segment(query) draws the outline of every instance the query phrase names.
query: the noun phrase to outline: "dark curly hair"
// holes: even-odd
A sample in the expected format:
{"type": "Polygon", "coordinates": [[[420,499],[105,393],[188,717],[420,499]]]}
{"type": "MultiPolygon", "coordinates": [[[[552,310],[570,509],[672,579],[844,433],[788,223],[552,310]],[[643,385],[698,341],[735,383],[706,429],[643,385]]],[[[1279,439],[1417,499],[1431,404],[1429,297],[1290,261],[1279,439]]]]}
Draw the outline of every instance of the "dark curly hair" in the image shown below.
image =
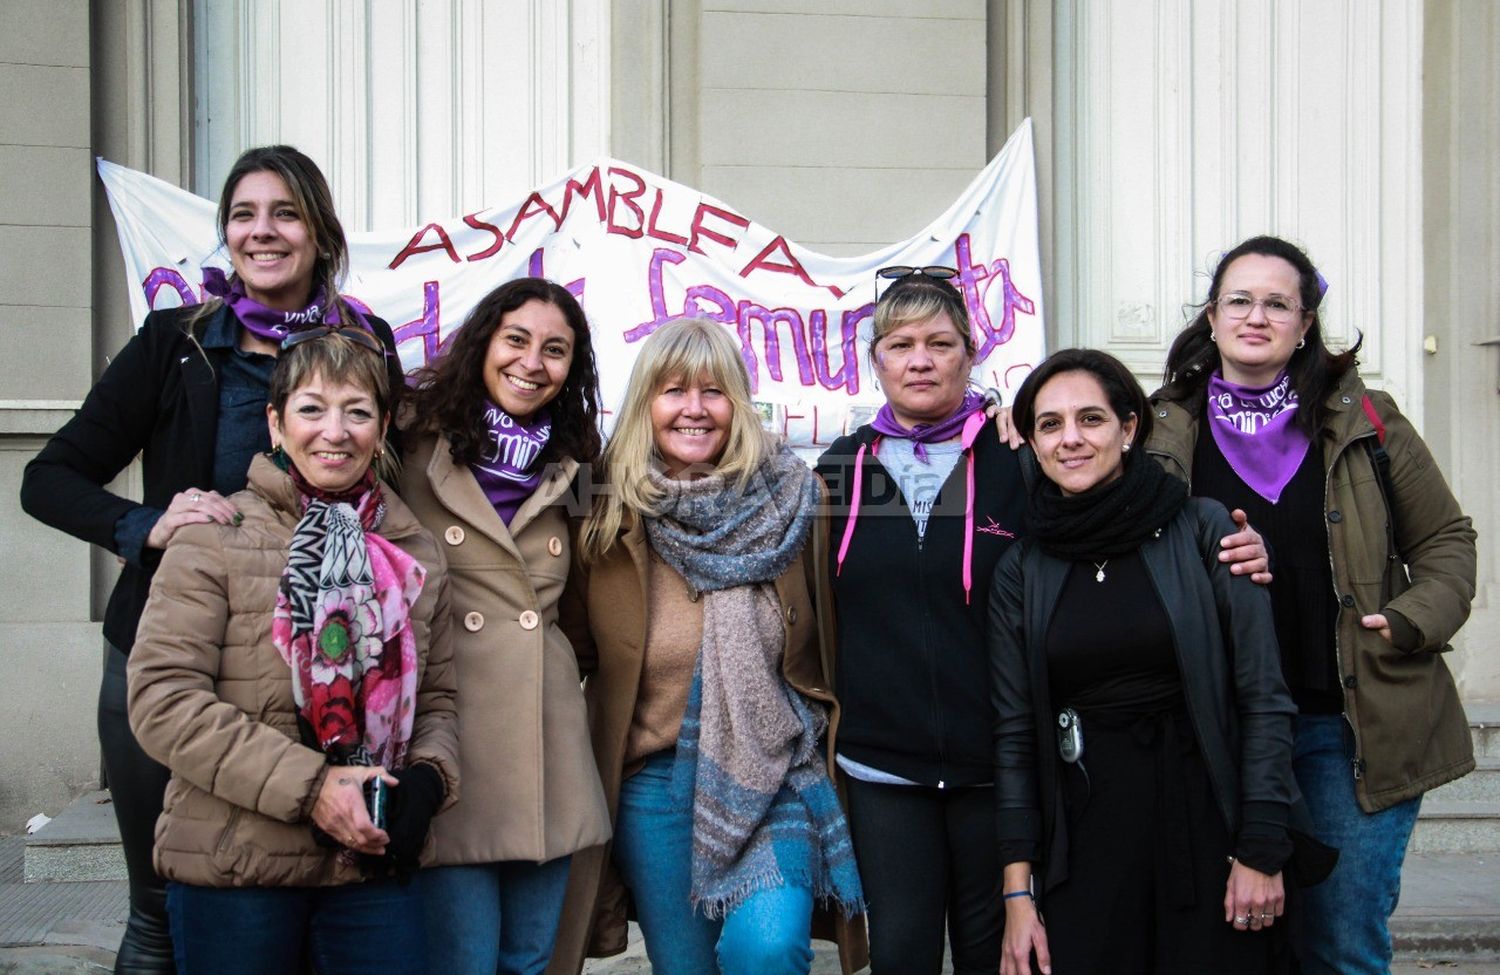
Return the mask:
{"type": "Polygon", "coordinates": [[[487,391],[483,371],[490,343],[504,316],[534,299],[557,307],[574,333],[573,353],[569,371],[557,396],[548,405],[552,420],[552,436],[540,459],[544,463],[570,457],[581,463],[594,463],[601,453],[598,376],[587,318],[575,298],[562,286],[543,278],[527,277],[506,282],[489,293],[473,308],[460,329],[445,342],[439,357],[413,374],[411,426],[415,432],[440,432],[448,436],[454,461],[465,465],[478,460],[489,433],[483,417],[487,391]]]}
{"type": "Polygon", "coordinates": [[[1220,366],[1220,353],[1212,338],[1208,312],[1218,299],[1225,272],[1234,261],[1248,254],[1281,258],[1295,267],[1299,278],[1299,298],[1303,308],[1313,315],[1305,337],[1305,347],[1294,350],[1287,368],[1300,405],[1294,421],[1310,435],[1316,434],[1326,417],[1325,398],[1345,373],[1356,365],[1362,334],[1352,348],[1336,355],[1324,343],[1318,310],[1322,296],[1316,268],[1303,250],[1282,238],[1266,235],[1249,238],[1222,256],[1213,273],[1208,297],[1188,326],[1176,337],[1168,353],[1161,394],[1172,400],[1192,400],[1201,396],[1211,374],[1220,366]]]}

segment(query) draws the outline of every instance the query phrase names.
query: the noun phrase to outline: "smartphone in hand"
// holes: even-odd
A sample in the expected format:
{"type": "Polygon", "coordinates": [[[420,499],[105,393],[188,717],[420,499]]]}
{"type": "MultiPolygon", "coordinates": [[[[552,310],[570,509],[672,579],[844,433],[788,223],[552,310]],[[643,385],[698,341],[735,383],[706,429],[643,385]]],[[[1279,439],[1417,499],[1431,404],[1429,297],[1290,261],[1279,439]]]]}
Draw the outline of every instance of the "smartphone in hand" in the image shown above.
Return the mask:
{"type": "Polygon", "coordinates": [[[377,829],[384,830],[386,826],[389,788],[383,778],[378,775],[366,780],[363,787],[367,808],[371,822],[377,829]]]}

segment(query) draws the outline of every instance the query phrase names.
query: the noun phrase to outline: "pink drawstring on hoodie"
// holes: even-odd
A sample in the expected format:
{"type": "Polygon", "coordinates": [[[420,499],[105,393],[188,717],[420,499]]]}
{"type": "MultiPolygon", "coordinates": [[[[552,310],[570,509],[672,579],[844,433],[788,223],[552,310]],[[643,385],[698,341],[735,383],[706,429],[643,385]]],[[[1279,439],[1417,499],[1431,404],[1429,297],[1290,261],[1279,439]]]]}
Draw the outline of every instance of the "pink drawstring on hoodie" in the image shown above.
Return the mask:
{"type": "MultiPolygon", "coordinates": [[[[966,605],[970,605],[972,589],[972,559],[974,528],[974,506],[975,484],[973,444],[979,433],[986,425],[988,417],[981,411],[973,414],[965,421],[961,436],[961,447],[966,456],[966,491],[962,573],[966,605]]],[[[853,536],[860,510],[863,463],[867,445],[862,444],[856,452],[851,507],[837,555],[836,576],[840,574],[853,536]]],[[[877,437],[871,452],[878,456],[878,446],[881,438],[877,437]]]]}

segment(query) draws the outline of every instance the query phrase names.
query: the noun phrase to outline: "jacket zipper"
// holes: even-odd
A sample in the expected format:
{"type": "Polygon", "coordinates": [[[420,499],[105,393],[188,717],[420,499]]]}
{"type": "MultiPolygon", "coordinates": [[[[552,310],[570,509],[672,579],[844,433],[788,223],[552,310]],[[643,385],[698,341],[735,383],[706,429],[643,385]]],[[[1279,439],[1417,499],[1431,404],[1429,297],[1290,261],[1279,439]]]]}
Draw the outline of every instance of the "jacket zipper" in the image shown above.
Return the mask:
{"type": "MultiPolygon", "coordinates": [[[[1333,647],[1339,691],[1344,704],[1341,715],[1350,732],[1354,742],[1354,754],[1350,764],[1355,782],[1362,780],[1365,763],[1362,757],[1362,744],[1359,730],[1349,714],[1347,690],[1345,683],[1346,672],[1342,660],[1339,632],[1342,626],[1335,625],[1333,647]]],[[[1325,469],[1324,521],[1331,577],[1334,581],[1336,595],[1339,585],[1337,569],[1333,558],[1331,530],[1327,517],[1330,502],[1329,493],[1329,483],[1331,472],[1343,453],[1364,438],[1356,437],[1339,447],[1325,469]]],[[[1340,613],[1347,608],[1341,605],[1340,613]]],[[[1369,435],[1374,436],[1373,430],[1369,435]]]]}
{"type": "MultiPolygon", "coordinates": [[[[922,645],[928,669],[932,726],[936,739],[940,775],[944,774],[947,766],[945,740],[941,710],[938,705],[939,695],[938,669],[936,656],[930,636],[930,608],[928,604],[928,583],[926,571],[927,567],[925,552],[924,535],[919,533],[917,539],[916,550],[922,612],[922,645]]],[[[945,789],[945,780],[941,778],[937,781],[937,788],[945,789]]],[[[914,518],[911,524],[914,532],[916,528],[914,518]]]]}

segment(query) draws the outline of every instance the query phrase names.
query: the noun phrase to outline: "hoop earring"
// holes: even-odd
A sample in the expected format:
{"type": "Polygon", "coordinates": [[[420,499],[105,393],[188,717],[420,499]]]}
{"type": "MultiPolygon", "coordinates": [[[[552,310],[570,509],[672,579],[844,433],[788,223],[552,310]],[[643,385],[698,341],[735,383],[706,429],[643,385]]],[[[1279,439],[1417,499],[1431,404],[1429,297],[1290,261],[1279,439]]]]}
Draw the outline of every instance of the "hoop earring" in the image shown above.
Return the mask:
{"type": "Polygon", "coordinates": [[[1300,339],[1295,348],[1299,350],[1304,349],[1306,345],[1306,341],[1305,336],[1300,339]]]}
{"type": "Polygon", "coordinates": [[[1216,343],[1217,341],[1216,335],[1214,331],[1210,329],[1209,337],[1211,342],[1216,343]]]}
{"type": "Polygon", "coordinates": [[[1131,448],[1131,443],[1127,442],[1122,445],[1122,453],[1128,453],[1131,448]]]}

